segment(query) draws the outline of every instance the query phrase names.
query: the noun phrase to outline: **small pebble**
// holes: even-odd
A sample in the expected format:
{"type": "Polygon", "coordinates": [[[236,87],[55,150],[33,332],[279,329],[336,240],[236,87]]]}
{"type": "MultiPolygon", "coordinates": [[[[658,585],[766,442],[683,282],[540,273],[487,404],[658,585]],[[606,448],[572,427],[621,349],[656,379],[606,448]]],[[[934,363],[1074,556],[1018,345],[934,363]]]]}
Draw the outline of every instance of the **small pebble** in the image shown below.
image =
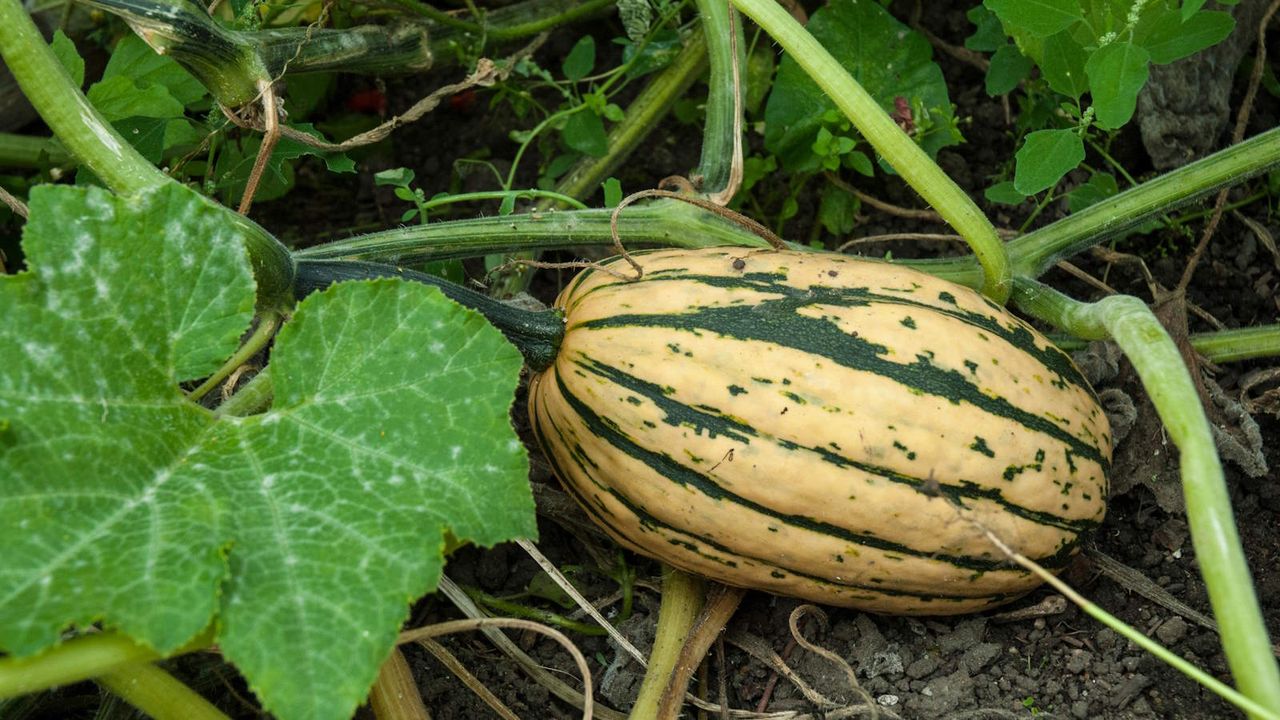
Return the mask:
{"type": "Polygon", "coordinates": [[[1065,665],[1067,671],[1073,674],[1078,674],[1084,671],[1089,665],[1091,661],[1091,655],[1088,651],[1082,650],[1073,650],[1065,665]]]}
{"type": "Polygon", "coordinates": [[[883,694],[876,698],[876,700],[879,705],[888,707],[896,705],[899,701],[899,697],[897,695],[889,694],[883,694]]]}
{"type": "Polygon", "coordinates": [[[1173,616],[1159,627],[1155,633],[1158,639],[1163,643],[1167,645],[1173,645],[1181,641],[1186,635],[1188,631],[1188,625],[1184,619],[1179,616],[1173,616]]]}

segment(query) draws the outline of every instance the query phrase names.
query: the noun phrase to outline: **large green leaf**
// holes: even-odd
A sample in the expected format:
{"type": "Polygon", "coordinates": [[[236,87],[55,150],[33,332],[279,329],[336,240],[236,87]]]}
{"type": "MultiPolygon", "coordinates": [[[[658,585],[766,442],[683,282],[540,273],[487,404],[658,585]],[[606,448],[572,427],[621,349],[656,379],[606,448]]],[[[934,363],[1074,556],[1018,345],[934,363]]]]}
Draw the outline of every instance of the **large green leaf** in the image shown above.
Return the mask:
{"type": "Polygon", "coordinates": [[[1046,37],[1064,30],[1083,19],[1083,13],[1078,0],[985,0],[984,5],[996,14],[1007,27],[1023,30],[1037,37],[1046,37]]]}
{"type": "Polygon", "coordinates": [[[1023,147],[1016,153],[1014,187],[1021,195],[1032,195],[1052,187],[1068,172],[1075,168],[1085,159],[1084,142],[1074,129],[1050,129],[1032,132],[1027,135],[1023,147]]]}
{"type": "Polygon", "coordinates": [[[1109,129],[1119,128],[1129,121],[1136,107],[1137,95],[1149,77],[1149,54],[1143,47],[1124,41],[1117,41],[1100,48],[1089,57],[1085,67],[1088,76],[1098,123],[1101,127],[1109,129]]]}
{"type": "Polygon", "coordinates": [[[1155,18],[1143,32],[1135,37],[1135,42],[1149,51],[1151,62],[1158,64],[1166,64],[1188,56],[1212,46],[1226,38],[1234,28],[1235,22],[1230,13],[1218,11],[1199,12],[1184,20],[1179,12],[1171,9],[1155,18]]]}
{"type": "Polygon", "coordinates": [[[110,121],[133,117],[163,118],[167,119],[182,117],[185,111],[184,106],[162,86],[158,85],[141,86],[127,76],[117,75],[105,79],[91,86],[87,94],[89,101],[110,121]]]}
{"type": "Polygon", "coordinates": [[[119,76],[128,77],[142,87],[161,86],[183,105],[188,105],[202,98],[208,93],[196,78],[170,57],[158,54],[136,35],[129,34],[122,38],[113,51],[103,74],[104,80],[119,76]]]}
{"type": "Polygon", "coordinates": [[[0,279],[0,428],[0,636],[0,650],[31,656],[57,643],[64,629],[100,621],[163,653],[176,649],[216,618],[219,644],[273,713],[282,718],[342,718],[362,701],[413,599],[434,588],[441,568],[444,532],[485,545],[535,533],[525,455],[507,418],[521,360],[495,329],[430,288],[393,280],[339,285],[305,300],[277,338],[269,367],[276,395],[270,411],[247,418],[223,418],[186,400],[176,383],[208,374],[232,352],[252,313],[254,297],[248,259],[224,208],[173,185],[141,197],[120,199],[99,189],[44,186],[33,191],[24,244],[31,271],[0,279]]]}
{"type": "MultiPolygon", "coordinates": [[[[893,112],[896,97],[905,98],[913,108],[919,103],[931,116],[935,130],[922,137],[921,146],[933,156],[942,147],[958,143],[960,138],[950,131],[953,114],[942,72],[932,60],[932,48],[923,37],[891,16],[879,3],[853,0],[834,0],[811,16],[807,29],[887,112],[893,112]]],[[[811,150],[823,122],[823,115],[836,107],[790,56],[784,56],[766,106],[765,146],[777,156],[787,169],[817,169],[818,159],[811,150]]]]}
{"type": "Polygon", "coordinates": [[[1043,76],[1053,90],[1072,99],[1079,99],[1089,88],[1089,79],[1085,71],[1085,65],[1089,57],[1087,52],[1067,30],[1046,38],[1043,43],[1040,67],[1043,76]]]}

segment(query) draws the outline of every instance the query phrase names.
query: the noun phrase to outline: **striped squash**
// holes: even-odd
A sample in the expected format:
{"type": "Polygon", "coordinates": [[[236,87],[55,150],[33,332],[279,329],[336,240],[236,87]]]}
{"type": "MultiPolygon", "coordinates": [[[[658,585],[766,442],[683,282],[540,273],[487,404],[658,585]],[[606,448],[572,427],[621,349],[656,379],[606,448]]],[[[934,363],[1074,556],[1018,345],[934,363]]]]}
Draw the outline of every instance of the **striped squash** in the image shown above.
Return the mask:
{"type": "Polygon", "coordinates": [[[1039,584],[1034,576],[1007,562],[971,519],[1050,570],[1064,567],[1082,534],[1104,518],[1111,445],[1108,424],[1095,396],[1070,359],[1031,327],[969,289],[902,267],[826,254],[717,248],[641,253],[644,279],[633,283],[598,270],[581,273],[557,300],[567,325],[554,365],[532,379],[529,410],[538,440],[565,486],[592,518],[626,547],[720,582],[882,613],[951,614],[981,610],[1016,598],[1039,584]]]}

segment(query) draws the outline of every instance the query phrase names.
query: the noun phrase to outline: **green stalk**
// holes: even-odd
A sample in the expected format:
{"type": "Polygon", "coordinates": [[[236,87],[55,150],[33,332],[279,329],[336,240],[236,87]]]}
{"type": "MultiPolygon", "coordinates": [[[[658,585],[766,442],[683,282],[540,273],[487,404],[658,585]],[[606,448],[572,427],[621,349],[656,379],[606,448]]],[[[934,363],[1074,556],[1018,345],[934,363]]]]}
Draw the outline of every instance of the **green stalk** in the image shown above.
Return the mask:
{"type": "MultiPolygon", "coordinates": [[[[1214,363],[1232,362],[1267,357],[1280,357],[1280,323],[1261,326],[1190,334],[1188,339],[1194,349],[1207,360],[1214,363]]],[[[1088,345],[1088,340],[1059,334],[1050,336],[1055,345],[1064,350],[1071,351],[1082,349],[1088,345]]]]}
{"type": "Polygon", "coordinates": [[[326,71],[372,74],[398,74],[420,72],[432,67],[432,53],[426,30],[410,25],[387,27],[369,25],[340,30],[308,27],[287,28],[258,31],[237,31],[222,25],[191,0],[83,0],[89,5],[121,16],[156,52],[171,56],[200,80],[221,104],[234,108],[256,100],[263,84],[290,74],[326,71]]]}
{"type": "Polygon", "coordinates": [[[571,23],[600,13],[614,6],[616,0],[532,0],[488,11],[485,16],[486,34],[489,39],[496,41],[504,41],[530,37],[555,27],[571,23]]]}
{"type": "Polygon", "coordinates": [[[629,717],[635,720],[646,720],[657,716],[659,706],[687,638],[701,609],[705,592],[705,583],[700,579],[664,564],[661,600],[654,643],[640,691],[629,717]]]}
{"type": "Polygon", "coordinates": [[[102,118],[75,86],[18,0],[0,0],[0,53],[28,100],[68,150],[116,192],[134,194],[169,182],[168,178],[144,158],[102,118]]]}
{"type": "Polygon", "coordinates": [[[1206,158],[1155,178],[1134,188],[1102,201],[1057,222],[1011,241],[1009,247],[1016,274],[1038,277],[1059,261],[1142,223],[1151,217],[1170,212],[1174,207],[1200,198],[1223,186],[1237,184],[1280,164],[1280,127],[1224,149],[1206,158]]]}
{"type": "Polygon", "coordinates": [[[433,66],[433,54],[425,28],[411,25],[391,26],[363,25],[345,29],[331,29],[296,27],[240,33],[242,40],[256,49],[271,77],[292,74],[329,71],[373,75],[394,75],[424,72],[433,66]]]}
{"type": "Polygon", "coordinates": [[[221,104],[234,108],[252,102],[260,93],[260,83],[269,82],[273,77],[254,48],[236,31],[223,27],[190,0],[82,0],[89,6],[118,15],[128,23],[135,33],[159,54],[171,56],[198,79],[221,104]]]}
{"type": "Polygon", "coordinates": [[[614,6],[616,0],[529,0],[490,10],[485,14],[483,25],[456,17],[418,0],[388,0],[400,7],[443,26],[437,30],[435,45],[439,47],[455,42],[459,34],[485,35],[487,39],[501,42],[533,36],[545,30],[574,22],[599,13],[614,6]]]}
{"type": "Polygon", "coordinates": [[[271,375],[271,365],[269,364],[229,398],[215,409],[214,414],[219,417],[245,417],[265,411],[271,405],[274,390],[271,375]]]}
{"type": "MultiPolygon", "coordinates": [[[[607,134],[607,153],[602,157],[585,157],[574,164],[557,183],[555,192],[579,200],[587,198],[629,158],[631,154],[654,129],[674,104],[689,88],[701,73],[706,61],[706,42],[699,36],[691,39],[672,62],[650,81],[628,107],[622,119],[607,134]]],[[[521,266],[504,273],[496,288],[498,295],[513,295],[526,289],[531,275],[521,266]]],[[[536,206],[539,211],[548,211],[555,207],[554,203],[543,201],[536,206]]],[[[517,259],[534,259],[534,254],[523,254],[517,259]]],[[[513,163],[512,178],[517,168],[513,163]]]]}
{"type": "Polygon", "coordinates": [[[1189,337],[1192,346],[1209,360],[1216,363],[1238,361],[1257,358],[1280,356],[1280,324],[1269,325],[1194,334],[1189,337]]]}
{"type": "MultiPolygon", "coordinates": [[[[684,95],[700,75],[707,61],[707,44],[700,33],[694,36],[666,68],[652,80],[628,106],[623,119],[610,130],[607,137],[608,152],[602,158],[584,158],[575,164],[558,182],[556,192],[582,200],[588,197],[625,162],[645,138],[652,132],[678,99],[684,95]]],[[[547,207],[544,203],[540,209],[547,207]]]]}
{"type": "MultiPolygon", "coordinates": [[[[28,694],[49,688],[70,684],[99,676],[121,666],[160,659],[159,654],[118,633],[96,633],[75,637],[32,657],[16,658],[11,656],[0,658],[0,699],[28,694]]],[[[209,646],[212,642],[213,634],[207,630],[174,654],[181,654],[209,646]]]]}
{"type": "Polygon", "coordinates": [[[1020,309],[1082,338],[1115,340],[1133,364],[1166,429],[1181,453],[1181,469],[1186,509],[1197,559],[1220,630],[1224,650],[1236,682],[1243,694],[1272,711],[1280,713],[1280,677],[1231,510],[1229,497],[1208,419],[1198,401],[1199,395],[1175,344],[1147,306],[1135,297],[1119,295],[1088,304],[1076,301],[1032,279],[1016,277],[1014,299],[1020,309]]]}
{"type": "Polygon", "coordinates": [[[463,586],[463,589],[472,600],[503,617],[521,617],[589,636],[602,636],[607,634],[605,630],[597,624],[575,621],[557,613],[537,608],[528,607],[517,602],[496,597],[476,588],[463,586]]]}
{"type": "Polygon", "coordinates": [[[10,133],[0,133],[0,167],[22,169],[26,170],[39,168],[46,164],[54,166],[69,165],[71,159],[65,148],[54,138],[32,136],[10,133]]]}
{"type": "Polygon", "coordinates": [[[750,17],[794,59],[856,127],[886,161],[968,242],[984,271],[982,292],[1002,304],[1010,294],[1010,266],[1004,245],[987,218],[972,201],[889,116],[879,105],[819,43],[775,0],[732,0],[736,7],[750,17]]]}
{"type": "Polygon", "coordinates": [[[118,667],[96,678],[98,683],[156,720],[230,720],[226,715],[184,683],[162,669],[150,663],[142,662],[118,667]]]}
{"type": "Polygon", "coordinates": [[[401,278],[437,287],[447,297],[482,314],[496,326],[523,354],[527,365],[536,372],[544,370],[552,364],[559,350],[564,333],[564,316],[557,310],[531,311],[506,305],[486,295],[452,283],[436,276],[386,265],[342,260],[307,260],[298,263],[295,292],[299,299],[339,281],[390,278],[401,278]]]}
{"type": "MultiPolygon", "coordinates": [[[[1078,212],[1009,242],[1007,246],[1015,272],[1023,276],[1038,277],[1060,260],[1103,242],[1152,218],[1167,213],[1173,208],[1201,198],[1223,187],[1237,184],[1280,165],[1280,128],[1275,128],[1226,148],[1200,160],[1136,186],[1078,212]]],[[[936,275],[975,288],[980,275],[971,257],[903,262],[936,275]]]]}
{"type": "Polygon", "coordinates": [[[282,318],[278,312],[267,312],[260,316],[258,325],[252,334],[228,360],[199,386],[189,392],[187,398],[195,403],[234,372],[237,368],[246,363],[265,348],[279,327],[282,318]]]}
{"type": "MultiPolygon", "coordinates": [[[[702,180],[700,189],[704,194],[714,195],[728,188],[732,180],[732,170],[735,152],[735,140],[739,140],[740,103],[735,103],[733,64],[734,60],[730,39],[736,38],[738,68],[744,74],[746,66],[745,44],[740,22],[730,22],[729,5],[721,0],[696,0],[702,26],[702,35],[706,40],[709,64],[708,91],[700,162],[696,173],[702,180]]],[[[746,80],[745,76],[740,76],[739,99],[746,80]]]]}
{"type": "MultiPolygon", "coordinates": [[[[300,260],[347,258],[410,264],[426,261],[467,257],[495,253],[573,248],[580,246],[612,244],[610,233],[610,208],[579,211],[548,211],[433,223],[422,226],[400,228],[306,248],[294,254],[300,260]]],[[[629,207],[620,214],[618,224],[621,239],[631,248],[644,244],[691,248],[730,245],[768,247],[767,243],[752,233],[702,209],[675,200],[659,200],[648,204],[629,207]]]]}

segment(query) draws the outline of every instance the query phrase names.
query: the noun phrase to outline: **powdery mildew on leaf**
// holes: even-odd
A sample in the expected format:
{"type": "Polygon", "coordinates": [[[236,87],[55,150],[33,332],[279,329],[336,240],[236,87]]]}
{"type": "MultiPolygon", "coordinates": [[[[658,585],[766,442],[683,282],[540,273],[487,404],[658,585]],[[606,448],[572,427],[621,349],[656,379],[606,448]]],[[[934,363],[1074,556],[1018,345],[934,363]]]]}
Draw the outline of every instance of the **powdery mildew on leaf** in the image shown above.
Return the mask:
{"type": "Polygon", "coordinates": [[[277,338],[271,368],[276,395],[272,410],[250,418],[222,419],[185,400],[175,383],[207,374],[233,350],[252,313],[253,287],[241,241],[218,207],[179,187],[166,188],[140,199],[122,200],[99,191],[61,187],[36,191],[25,241],[32,273],[0,279],[0,303],[10,318],[0,329],[0,420],[9,422],[0,440],[0,538],[0,648],[26,656],[55,643],[61,630],[100,619],[163,652],[179,647],[219,615],[219,644],[274,713],[283,718],[345,718],[364,697],[413,599],[433,588],[440,572],[443,531],[486,545],[534,532],[525,453],[510,427],[508,412],[521,361],[515,350],[478,316],[449,302],[434,289],[391,280],[341,285],[307,299],[277,338]]]}

